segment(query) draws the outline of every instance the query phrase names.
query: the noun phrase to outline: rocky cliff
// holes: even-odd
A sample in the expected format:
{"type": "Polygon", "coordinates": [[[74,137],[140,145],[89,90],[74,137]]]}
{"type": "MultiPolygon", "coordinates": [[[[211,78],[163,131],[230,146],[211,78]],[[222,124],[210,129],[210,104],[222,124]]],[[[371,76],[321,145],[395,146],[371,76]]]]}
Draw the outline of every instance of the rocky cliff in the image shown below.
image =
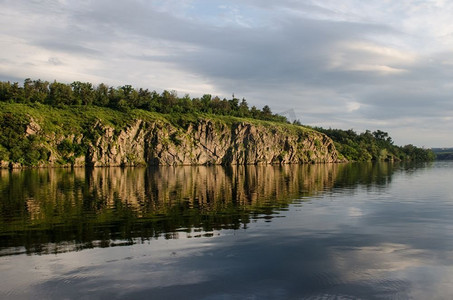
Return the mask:
{"type": "MultiPolygon", "coordinates": [[[[185,120],[158,118],[153,119],[139,118],[132,119],[119,126],[114,126],[99,119],[84,127],[81,131],[56,130],[50,131],[45,129],[45,120],[28,115],[29,119],[23,134],[24,138],[40,141],[40,151],[46,151],[46,158],[39,161],[38,166],[127,166],[150,165],[200,165],[289,164],[312,163],[328,163],[340,161],[332,140],[325,135],[307,128],[288,124],[238,119],[224,121],[220,118],[211,118],[207,117],[185,120]]],[[[10,162],[3,160],[2,167],[21,167],[21,162],[10,162]]]]}
{"type": "Polygon", "coordinates": [[[245,122],[239,122],[228,125],[205,119],[194,123],[189,123],[184,127],[179,127],[163,122],[146,122],[142,120],[138,120],[117,132],[111,127],[99,124],[97,130],[101,133],[97,140],[90,144],[86,156],[77,159],[83,164],[98,166],[161,165],[215,165],[222,164],[226,165],[237,164],[272,164],[338,162],[338,157],[333,142],[325,135],[315,132],[294,128],[288,129],[284,126],[256,125],[245,122]]]}

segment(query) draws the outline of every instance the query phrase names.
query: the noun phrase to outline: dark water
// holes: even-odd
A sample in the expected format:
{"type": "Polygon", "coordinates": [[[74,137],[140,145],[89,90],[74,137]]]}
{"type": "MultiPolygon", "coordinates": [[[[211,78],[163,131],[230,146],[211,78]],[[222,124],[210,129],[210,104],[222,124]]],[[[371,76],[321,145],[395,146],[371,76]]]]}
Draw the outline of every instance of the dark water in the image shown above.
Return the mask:
{"type": "Polygon", "coordinates": [[[153,169],[50,169],[0,172],[0,299],[453,299],[453,162],[437,162],[428,164],[345,164],[295,166],[201,167],[164,167],[153,169]]]}

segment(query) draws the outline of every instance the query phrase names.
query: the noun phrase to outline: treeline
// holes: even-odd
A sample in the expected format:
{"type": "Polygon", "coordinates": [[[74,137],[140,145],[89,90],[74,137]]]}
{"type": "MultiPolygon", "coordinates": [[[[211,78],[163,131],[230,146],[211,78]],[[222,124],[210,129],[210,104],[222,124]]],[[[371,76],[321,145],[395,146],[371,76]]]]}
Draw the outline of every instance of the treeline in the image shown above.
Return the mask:
{"type": "Polygon", "coordinates": [[[384,160],[388,161],[392,160],[415,161],[431,161],[437,157],[432,150],[418,147],[412,145],[398,146],[394,145],[392,138],[386,132],[379,130],[372,132],[368,130],[359,134],[352,130],[330,129],[315,127],[314,129],[327,135],[334,141],[337,151],[350,161],[380,161],[384,160]]]}
{"type": "MultiPolygon", "coordinates": [[[[259,110],[254,106],[250,107],[245,99],[239,100],[233,95],[232,99],[223,99],[206,94],[199,98],[190,98],[188,94],[180,98],[175,91],[164,91],[160,93],[141,88],[137,89],[129,85],[114,88],[102,83],[96,86],[90,83],[77,81],[70,84],[37,80],[26,79],[22,85],[16,82],[0,82],[0,102],[32,104],[39,103],[61,108],[81,106],[104,107],[113,109],[119,112],[127,112],[132,109],[139,109],[159,113],[176,115],[181,114],[202,113],[231,116],[289,123],[286,117],[272,113],[268,105],[259,110]]],[[[392,140],[388,133],[378,130],[374,132],[367,131],[359,134],[352,130],[330,129],[315,127],[314,129],[327,135],[334,141],[338,152],[351,161],[410,160],[429,161],[435,159],[435,154],[430,150],[408,145],[402,147],[394,145],[392,140]]],[[[0,160],[19,162],[25,165],[34,165],[38,162],[48,159],[49,153],[42,145],[43,141],[38,137],[31,135],[24,139],[22,135],[26,128],[29,120],[23,116],[19,117],[11,114],[0,114],[0,160]]],[[[78,148],[69,150],[77,152],[83,152],[83,144],[78,148]]],[[[294,121],[294,125],[301,125],[299,121],[294,121]]],[[[63,145],[61,151],[65,151],[67,145],[63,145]]]]}
{"type": "Polygon", "coordinates": [[[436,159],[439,160],[453,160],[453,148],[434,148],[432,149],[436,156],[436,159]]]}
{"type": "Polygon", "coordinates": [[[131,109],[138,109],[165,114],[180,113],[194,113],[198,112],[205,113],[257,119],[281,122],[287,122],[286,117],[273,113],[267,104],[261,110],[254,106],[250,107],[245,99],[240,100],[233,95],[232,99],[221,99],[217,96],[206,94],[199,98],[191,98],[187,94],[179,98],[176,91],[169,91],[165,90],[161,93],[141,88],[137,89],[127,85],[115,88],[102,83],[96,86],[90,83],[77,81],[70,84],[61,83],[56,81],[52,82],[37,80],[26,79],[22,86],[17,82],[0,82],[0,101],[20,103],[40,103],[58,107],[77,105],[92,105],[111,108],[122,111],[127,111],[131,109]]]}

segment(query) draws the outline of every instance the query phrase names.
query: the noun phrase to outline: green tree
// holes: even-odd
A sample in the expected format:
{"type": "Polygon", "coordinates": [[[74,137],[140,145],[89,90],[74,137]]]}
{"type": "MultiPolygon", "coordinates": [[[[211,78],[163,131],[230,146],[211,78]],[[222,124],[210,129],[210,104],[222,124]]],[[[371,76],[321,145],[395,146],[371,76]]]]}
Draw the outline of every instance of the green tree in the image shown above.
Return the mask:
{"type": "Polygon", "coordinates": [[[59,106],[70,105],[74,104],[74,100],[72,96],[72,90],[70,85],[65,84],[54,81],[54,82],[50,84],[49,89],[50,91],[48,101],[49,104],[55,106],[59,106]]]}
{"type": "Polygon", "coordinates": [[[73,99],[74,104],[81,105],[79,104],[86,105],[92,105],[95,101],[96,95],[93,87],[91,83],[85,82],[87,83],[83,83],[79,81],[76,81],[71,84],[73,95],[73,99]]]}
{"type": "Polygon", "coordinates": [[[249,117],[250,115],[248,104],[245,98],[244,97],[239,105],[239,109],[238,109],[240,118],[241,117],[249,117]]]}
{"type": "Polygon", "coordinates": [[[33,102],[44,103],[48,102],[48,100],[50,92],[49,87],[49,82],[45,81],[38,80],[34,80],[29,86],[30,90],[31,88],[30,95],[30,101],[33,102]]]}
{"type": "Polygon", "coordinates": [[[102,83],[97,86],[97,87],[94,94],[94,99],[93,103],[98,106],[104,107],[108,107],[109,105],[109,87],[106,85],[102,83]]]}

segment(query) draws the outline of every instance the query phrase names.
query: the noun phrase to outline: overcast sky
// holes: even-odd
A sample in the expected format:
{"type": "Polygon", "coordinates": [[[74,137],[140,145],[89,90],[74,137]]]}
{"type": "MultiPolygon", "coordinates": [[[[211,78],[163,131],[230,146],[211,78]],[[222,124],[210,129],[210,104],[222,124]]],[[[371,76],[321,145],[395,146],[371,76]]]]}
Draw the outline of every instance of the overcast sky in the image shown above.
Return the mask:
{"type": "Polygon", "coordinates": [[[303,124],[361,131],[386,130],[398,145],[411,144],[428,147],[453,146],[453,1],[441,0],[398,0],[325,0],[321,1],[291,0],[270,1],[266,0],[200,0],[196,1],[152,0],[78,0],[0,0],[0,80],[22,81],[26,78],[65,82],[86,81],[97,84],[102,82],[114,86],[129,84],[158,91],[175,89],[180,96],[189,93],[193,98],[208,93],[228,98],[233,94],[260,108],[268,104],[274,113],[292,111],[303,124]]]}

